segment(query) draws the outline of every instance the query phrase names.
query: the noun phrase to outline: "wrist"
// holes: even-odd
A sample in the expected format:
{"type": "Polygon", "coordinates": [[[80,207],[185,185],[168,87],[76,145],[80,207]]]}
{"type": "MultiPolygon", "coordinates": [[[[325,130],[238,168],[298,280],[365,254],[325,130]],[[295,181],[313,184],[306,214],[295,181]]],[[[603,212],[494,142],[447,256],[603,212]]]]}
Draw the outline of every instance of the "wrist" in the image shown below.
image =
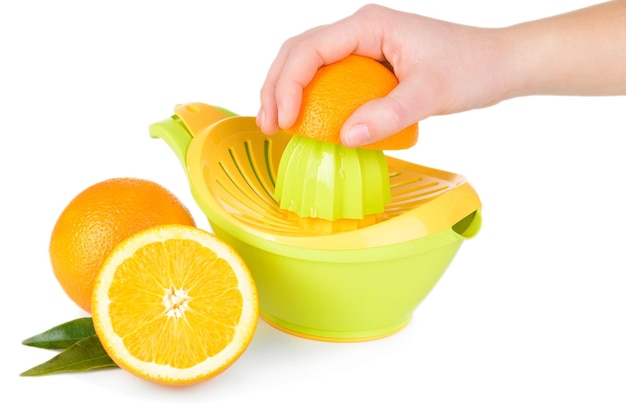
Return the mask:
{"type": "Polygon", "coordinates": [[[501,73],[502,100],[532,95],[537,93],[538,80],[537,69],[540,65],[538,48],[529,42],[530,33],[525,25],[517,25],[508,27],[497,29],[497,40],[499,52],[497,59],[499,65],[498,69],[501,73]]]}

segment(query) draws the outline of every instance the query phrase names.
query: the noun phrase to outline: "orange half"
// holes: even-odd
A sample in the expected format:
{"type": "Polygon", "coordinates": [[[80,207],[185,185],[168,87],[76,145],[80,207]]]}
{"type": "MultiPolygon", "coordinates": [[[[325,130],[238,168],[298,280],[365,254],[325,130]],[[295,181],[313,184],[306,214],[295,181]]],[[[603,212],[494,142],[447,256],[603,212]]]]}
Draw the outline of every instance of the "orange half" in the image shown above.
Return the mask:
{"type": "MultiPolygon", "coordinates": [[[[345,58],[334,63],[320,67],[310,82],[303,90],[300,112],[293,126],[284,131],[322,141],[340,144],[340,130],[347,118],[359,107],[369,101],[387,96],[398,84],[398,80],[392,71],[376,60],[368,57],[357,55],[350,55],[345,58]]],[[[378,150],[391,150],[406,149],[416,144],[418,137],[418,124],[415,123],[384,139],[361,147],[378,150]]]]}
{"type": "Polygon", "coordinates": [[[258,300],[256,288],[246,265],[231,247],[206,231],[188,225],[165,225],[151,228],[133,235],[118,245],[108,257],[96,278],[92,299],[92,312],[96,333],[110,357],[121,367],[142,378],[165,385],[188,385],[206,380],[225,370],[245,351],[253,336],[258,318],[258,300]]]}

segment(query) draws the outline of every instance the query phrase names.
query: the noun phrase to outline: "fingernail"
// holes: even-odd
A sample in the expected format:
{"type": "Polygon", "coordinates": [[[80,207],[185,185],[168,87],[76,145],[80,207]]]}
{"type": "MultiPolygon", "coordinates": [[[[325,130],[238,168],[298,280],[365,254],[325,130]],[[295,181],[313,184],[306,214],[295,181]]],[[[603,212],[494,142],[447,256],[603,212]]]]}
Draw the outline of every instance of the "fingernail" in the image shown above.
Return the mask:
{"type": "Polygon", "coordinates": [[[277,106],[277,120],[280,128],[285,128],[285,118],[284,120],[285,113],[284,113],[286,109],[280,102],[277,106]]]}
{"type": "Polygon", "coordinates": [[[262,128],[265,126],[265,121],[266,119],[264,110],[262,108],[258,110],[256,122],[258,126],[262,128]]]}
{"type": "Polygon", "coordinates": [[[367,125],[361,123],[355,125],[348,129],[345,135],[344,141],[347,146],[352,147],[356,147],[370,143],[371,139],[371,134],[367,125]]]}

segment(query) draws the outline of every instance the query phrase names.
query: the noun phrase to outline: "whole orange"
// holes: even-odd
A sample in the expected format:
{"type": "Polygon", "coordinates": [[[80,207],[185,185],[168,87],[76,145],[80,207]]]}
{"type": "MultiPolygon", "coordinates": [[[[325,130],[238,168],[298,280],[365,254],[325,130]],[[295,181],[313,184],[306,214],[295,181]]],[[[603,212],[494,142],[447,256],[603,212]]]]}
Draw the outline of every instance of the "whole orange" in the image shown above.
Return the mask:
{"type": "MultiPolygon", "coordinates": [[[[309,84],[304,88],[299,116],[293,126],[287,129],[286,132],[332,143],[340,143],[340,129],[347,118],[360,106],[371,100],[384,97],[397,86],[398,81],[394,73],[381,63],[372,58],[356,55],[351,55],[334,63],[320,67],[309,84]]],[[[403,149],[411,147],[417,142],[418,134],[418,124],[416,123],[385,139],[362,147],[380,150],[403,149]]]]}
{"type": "Polygon", "coordinates": [[[49,253],[54,273],[60,284],[69,297],[86,312],[91,312],[91,297],[96,275],[109,253],[121,242],[135,233],[157,225],[178,224],[196,226],[189,211],[176,196],[159,184],[148,180],[133,178],[113,178],[95,184],[82,191],[66,206],[57,221],[51,234],[49,253]]]}

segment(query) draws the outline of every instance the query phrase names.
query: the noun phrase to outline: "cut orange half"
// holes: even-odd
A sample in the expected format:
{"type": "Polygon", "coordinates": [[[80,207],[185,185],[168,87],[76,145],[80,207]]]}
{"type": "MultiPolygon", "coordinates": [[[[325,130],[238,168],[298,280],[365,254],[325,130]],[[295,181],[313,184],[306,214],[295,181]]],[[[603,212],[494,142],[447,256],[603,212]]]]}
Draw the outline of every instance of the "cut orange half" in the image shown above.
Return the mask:
{"type": "Polygon", "coordinates": [[[95,330],[109,356],[121,367],[142,378],[165,385],[187,385],[207,380],[228,368],[245,351],[253,336],[258,319],[258,300],[256,288],[246,265],[231,247],[207,231],[187,225],[164,225],[150,228],[135,234],[118,245],[107,258],[97,276],[92,297],[92,312],[95,330]]]}

